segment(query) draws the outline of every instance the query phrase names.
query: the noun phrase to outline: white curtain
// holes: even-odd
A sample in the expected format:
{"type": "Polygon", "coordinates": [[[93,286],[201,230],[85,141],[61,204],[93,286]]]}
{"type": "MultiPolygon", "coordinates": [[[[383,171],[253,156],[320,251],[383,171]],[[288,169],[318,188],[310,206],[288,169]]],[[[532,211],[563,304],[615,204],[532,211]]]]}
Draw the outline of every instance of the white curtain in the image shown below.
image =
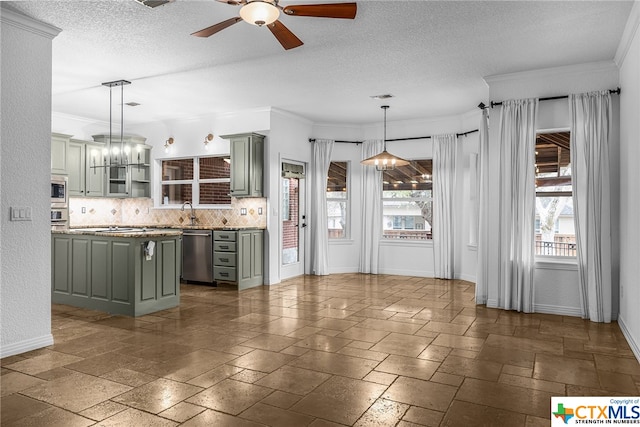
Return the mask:
{"type": "MultiPolygon", "coordinates": [[[[361,165],[362,188],[361,205],[362,209],[361,224],[361,245],[359,265],[359,272],[377,274],[379,267],[379,241],[382,234],[382,173],[372,166],[361,165]]],[[[384,144],[382,140],[367,140],[362,145],[362,160],[380,153],[384,148],[384,144]]]]}
{"type": "Polygon", "coordinates": [[[506,100],[502,105],[499,131],[500,151],[500,197],[499,206],[500,242],[498,251],[499,273],[499,295],[498,304],[500,308],[525,312],[533,312],[534,229],[535,215],[535,154],[536,122],[538,106],[538,99],[506,100]]]}
{"type": "Polygon", "coordinates": [[[610,322],[612,318],[611,235],[609,144],[612,115],[611,97],[608,91],[573,95],[568,96],[571,121],[571,133],[570,146],[573,190],[574,218],[576,232],[578,271],[580,290],[580,299],[583,317],[596,322],[610,322]]]}
{"type": "Polygon", "coordinates": [[[432,136],[433,147],[433,238],[435,269],[435,278],[450,279],[454,278],[454,195],[456,179],[457,137],[454,133],[444,135],[436,135],[432,136]]]}
{"type": "Polygon", "coordinates": [[[477,191],[476,193],[479,201],[478,218],[478,251],[476,282],[475,295],[476,304],[487,304],[487,296],[489,268],[489,259],[491,255],[489,251],[489,237],[488,233],[490,204],[489,203],[489,195],[491,191],[489,187],[489,143],[488,120],[488,113],[487,109],[483,109],[479,131],[479,178],[476,184],[477,191]]]}
{"type": "Polygon", "coordinates": [[[312,160],[311,193],[311,254],[311,272],[316,275],[328,275],[328,227],[326,194],[328,171],[330,166],[332,150],[334,145],[334,140],[317,140],[313,144],[312,160]]]}

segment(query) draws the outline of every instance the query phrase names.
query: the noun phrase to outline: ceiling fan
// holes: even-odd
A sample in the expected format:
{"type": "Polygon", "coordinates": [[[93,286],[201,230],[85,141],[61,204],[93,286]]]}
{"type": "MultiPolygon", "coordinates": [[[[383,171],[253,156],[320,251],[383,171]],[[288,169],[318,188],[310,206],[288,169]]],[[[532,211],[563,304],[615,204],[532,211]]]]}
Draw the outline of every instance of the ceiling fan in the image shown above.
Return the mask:
{"type": "Polygon", "coordinates": [[[236,6],[241,6],[238,17],[231,18],[191,34],[195,37],[208,37],[242,20],[251,24],[259,26],[266,26],[286,50],[301,46],[303,42],[278,20],[281,10],[285,15],[294,16],[321,17],[328,18],[355,19],[357,8],[356,3],[340,3],[279,6],[279,0],[216,0],[220,2],[236,6]]]}

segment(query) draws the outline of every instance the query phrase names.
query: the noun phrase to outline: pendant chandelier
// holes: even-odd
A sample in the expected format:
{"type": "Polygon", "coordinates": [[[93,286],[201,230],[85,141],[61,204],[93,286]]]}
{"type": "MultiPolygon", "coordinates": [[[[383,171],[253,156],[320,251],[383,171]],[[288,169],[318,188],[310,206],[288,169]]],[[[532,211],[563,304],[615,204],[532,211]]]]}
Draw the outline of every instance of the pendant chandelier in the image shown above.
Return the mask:
{"type": "Polygon", "coordinates": [[[123,116],[124,110],[123,89],[125,85],[131,84],[131,82],[126,80],[117,80],[115,81],[101,83],[102,85],[110,88],[109,97],[109,137],[106,146],[103,150],[103,164],[97,166],[95,156],[92,156],[92,162],[91,169],[100,168],[141,166],[140,153],[141,148],[137,145],[137,163],[131,163],[129,159],[131,152],[131,147],[125,143],[123,130],[124,122],[123,116]],[[113,87],[121,87],[120,124],[120,144],[113,144],[113,121],[112,117],[113,109],[113,87]]]}
{"type": "Polygon", "coordinates": [[[392,170],[396,167],[409,165],[409,161],[396,156],[388,152],[386,146],[387,141],[386,134],[386,113],[389,106],[385,105],[380,107],[384,110],[384,144],[383,151],[376,155],[361,161],[361,164],[369,166],[375,166],[378,171],[392,170]]]}

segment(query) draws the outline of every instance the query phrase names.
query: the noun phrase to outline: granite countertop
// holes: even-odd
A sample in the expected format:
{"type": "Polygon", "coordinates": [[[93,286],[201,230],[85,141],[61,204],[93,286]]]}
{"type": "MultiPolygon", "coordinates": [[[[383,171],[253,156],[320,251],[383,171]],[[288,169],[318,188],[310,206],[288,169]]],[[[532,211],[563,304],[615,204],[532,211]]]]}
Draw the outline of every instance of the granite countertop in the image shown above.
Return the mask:
{"type": "Polygon", "coordinates": [[[120,237],[168,236],[175,235],[180,235],[183,230],[217,230],[224,231],[257,230],[264,230],[266,227],[252,226],[228,226],[220,227],[201,225],[190,226],[188,225],[137,225],[131,226],[123,225],[117,226],[115,230],[113,225],[94,225],[92,226],[71,228],[67,230],[52,230],[52,233],[63,234],[75,234],[98,235],[120,237]]]}
{"type": "Polygon", "coordinates": [[[52,230],[52,233],[57,234],[90,235],[94,235],[107,237],[124,237],[128,238],[137,237],[158,237],[179,236],[183,233],[180,229],[164,228],[124,227],[114,228],[110,229],[106,227],[98,228],[92,227],[94,228],[79,228],[64,230],[52,230]]]}

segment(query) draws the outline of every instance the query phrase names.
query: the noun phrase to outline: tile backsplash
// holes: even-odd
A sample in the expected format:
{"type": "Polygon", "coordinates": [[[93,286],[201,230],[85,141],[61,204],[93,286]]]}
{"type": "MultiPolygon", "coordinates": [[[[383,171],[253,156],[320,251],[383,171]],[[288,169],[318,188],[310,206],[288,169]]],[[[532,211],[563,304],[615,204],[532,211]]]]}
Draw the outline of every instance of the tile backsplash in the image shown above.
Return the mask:
{"type": "MultiPolygon", "coordinates": [[[[187,205],[184,212],[179,209],[154,208],[152,199],[146,198],[75,198],[71,197],[69,203],[69,209],[70,227],[121,225],[144,226],[171,226],[190,225],[190,211],[187,205]]],[[[231,209],[195,209],[195,214],[197,218],[196,225],[201,226],[222,227],[226,226],[237,227],[253,226],[258,227],[266,227],[266,198],[232,198],[231,209]],[[240,214],[246,211],[245,215],[240,214]]]]}

